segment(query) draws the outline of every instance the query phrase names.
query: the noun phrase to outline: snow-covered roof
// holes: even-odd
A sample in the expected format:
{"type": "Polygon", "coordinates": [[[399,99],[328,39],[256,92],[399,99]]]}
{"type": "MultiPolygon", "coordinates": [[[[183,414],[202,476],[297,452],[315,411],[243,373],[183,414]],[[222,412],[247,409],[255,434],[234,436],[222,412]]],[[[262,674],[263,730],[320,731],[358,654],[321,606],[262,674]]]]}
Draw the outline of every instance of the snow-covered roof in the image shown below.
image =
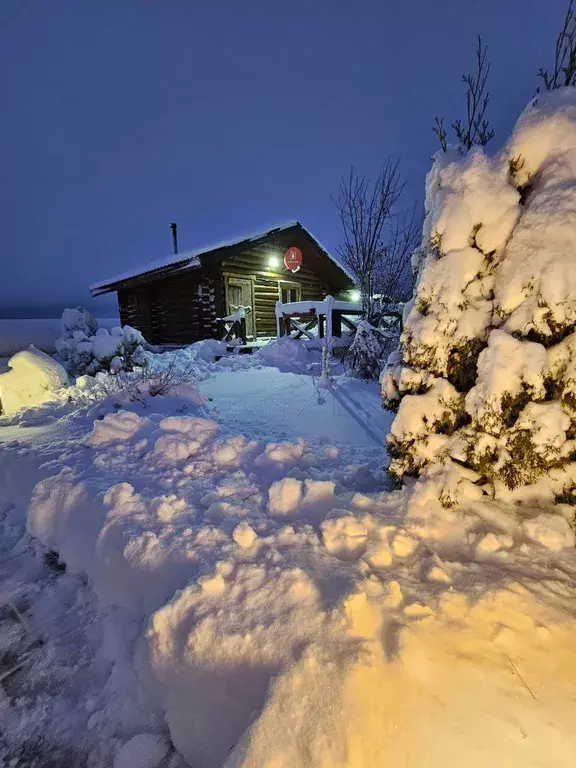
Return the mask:
{"type": "Polygon", "coordinates": [[[103,289],[116,283],[165,268],[171,266],[175,267],[174,271],[178,271],[177,268],[180,264],[182,268],[191,269],[199,268],[201,262],[194,251],[188,252],[182,252],[173,255],[173,258],[169,258],[161,259],[116,275],[108,279],[90,285],[89,288],[92,293],[99,292],[103,289]]]}
{"type": "Polygon", "coordinates": [[[167,270],[172,274],[182,269],[188,270],[200,268],[200,257],[227,248],[236,248],[243,245],[256,244],[267,239],[275,234],[297,227],[306,233],[317,245],[320,250],[350,279],[354,281],[355,279],[351,272],[330,254],[312,234],[297,221],[289,221],[266,230],[219,242],[189,251],[177,253],[163,259],[154,261],[92,284],[89,288],[92,293],[97,295],[108,290],[113,290],[113,286],[120,282],[138,277],[153,272],[167,270]]]}

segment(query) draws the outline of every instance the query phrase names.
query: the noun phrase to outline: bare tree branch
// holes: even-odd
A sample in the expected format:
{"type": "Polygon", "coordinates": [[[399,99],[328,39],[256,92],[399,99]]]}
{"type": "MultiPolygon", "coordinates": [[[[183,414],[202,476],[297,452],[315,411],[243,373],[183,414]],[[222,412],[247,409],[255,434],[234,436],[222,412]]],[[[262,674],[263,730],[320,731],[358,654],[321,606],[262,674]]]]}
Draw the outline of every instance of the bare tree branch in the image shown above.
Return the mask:
{"type": "MultiPolygon", "coordinates": [[[[456,120],[451,124],[462,149],[469,150],[475,145],[484,146],[494,137],[495,133],[490,127],[486,114],[490,99],[490,94],[486,89],[488,76],[490,71],[490,64],[487,58],[487,46],[483,46],[481,36],[478,36],[476,52],[476,72],[462,76],[462,81],[466,86],[466,102],[467,112],[466,121],[456,120]]],[[[448,143],[443,118],[436,117],[433,130],[438,137],[443,151],[447,151],[448,143]]]]}
{"type": "Polygon", "coordinates": [[[433,127],[433,132],[437,135],[443,152],[446,152],[448,148],[447,132],[444,123],[444,118],[435,117],[435,124],[433,127]]]}
{"type": "Polygon", "coordinates": [[[404,300],[410,292],[412,274],[411,269],[411,257],[420,240],[422,223],[415,204],[412,209],[395,215],[388,222],[388,231],[382,259],[377,266],[373,282],[374,286],[374,293],[380,296],[387,302],[391,302],[404,300]]]}
{"type": "Polygon", "coordinates": [[[357,175],[353,166],[347,176],[342,178],[337,197],[333,199],[342,225],[343,241],[337,252],[341,260],[357,277],[363,303],[364,315],[369,320],[373,313],[373,298],[375,294],[385,295],[397,300],[399,295],[410,283],[410,257],[419,233],[419,224],[415,209],[409,214],[397,213],[396,208],[405,186],[400,178],[398,161],[388,159],[383,166],[375,182],[371,184],[366,177],[357,175]]]}
{"type": "Polygon", "coordinates": [[[576,14],[573,7],[573,0],[570,0],[562,29],[557,38],[556,42],[554,71],[550,74],[547,69],[540,68],[538,75],[543,81],[548,90],[553,90],[562,87],[576,85],[576,14]]]}

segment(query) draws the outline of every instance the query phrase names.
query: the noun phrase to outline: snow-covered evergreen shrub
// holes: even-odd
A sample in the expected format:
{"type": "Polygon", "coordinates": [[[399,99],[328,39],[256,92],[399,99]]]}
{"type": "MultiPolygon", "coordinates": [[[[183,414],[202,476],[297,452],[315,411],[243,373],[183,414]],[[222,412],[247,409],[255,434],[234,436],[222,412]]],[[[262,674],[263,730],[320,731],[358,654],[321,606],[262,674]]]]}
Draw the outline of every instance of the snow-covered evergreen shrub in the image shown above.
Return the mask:
{"type": "MultiPolygon", "coordinates": [[[[441,465],[461,489],[465,485],[504,495],[515,489],[544,483],[560,501],[575,499],[576,472],[576,89],[569,88],[539,96],[524,110],[505,149],[496,158],[488,158],[480,148],[474,148],[465,156],[449,152],[438,155],[427,178],[426,211],[422,246],[413,259],[418,278],[413,301],[409,304],[399,353],[393,354],[381,379],[384,404],[398,411],[388,439],[393,476],[424,475],[441,465]]],[[[458,491],[450,494],[451,504],[458,498],[458,491]]]]}
{"type": "Polygon", "coordinates": [[[345,355],[344,361],[350,376],[367,380],[379,378],[382,368],[383,345],[381,335],[369,322],[362,320],[357,323],[357,329],[353,340],[345,355]]]}
{"type": "Polygon", "coordinates": [[[108,371],[115,373],[122,370],[129,371],[146,363],[145,350],[148,346],[140,332],[130,326],[114,327],[109,331],[104,328],[98,328],[98,322],[92,315],[81,307],[64,310],[62,320],[62,337],[55,341],[56,357],[72,377],[78,377],[87,374],[92,375],[100,371],[108,371]]]}
{"type": "Polygon", "coordinates": [[[92,314],[81,306],[74,308],[68,308],[64,309],[61,320],[62,338],[66,339],[73,338],[74,333],[78,331],[82,332],[87,337],[94,335],[98,328],[98,322],[92,314]]]}

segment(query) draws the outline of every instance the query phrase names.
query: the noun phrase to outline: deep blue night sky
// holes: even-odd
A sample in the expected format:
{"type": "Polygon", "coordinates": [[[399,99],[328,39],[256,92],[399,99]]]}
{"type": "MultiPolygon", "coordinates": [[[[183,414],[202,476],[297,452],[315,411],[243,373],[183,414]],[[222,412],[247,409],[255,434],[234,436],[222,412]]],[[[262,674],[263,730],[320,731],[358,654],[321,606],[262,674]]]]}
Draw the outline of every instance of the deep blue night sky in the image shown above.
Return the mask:
{"type": "Polygon", "coordinates": [[[86,287],[93,281],[171,253],[169,221],[178,221],[182,250],[297,218],[332,250],[339,241],[338,222],[329,197],[351,163],[370,174],[389,154],[400,158],[407,184],[406,203],[422,198],[424,176],[437,145],[431,126],[436,113],[453,120],[465,107],[460,76],[472,68],[476,33],[481,33],[490,47],[492,104],[490,115],[498,136],[492,146],[496,149],[537,87],[536,70],[551,63],[555,38],[567,5],[562,0],[201,0],[3,0],[0,4],[0,70],[2,74],[0,136],[0,214],[1,250],[0,313],[11,315],[14,304],[84,303],[103,315],[114,305],[106,298],[92,304],[86,287]]]}

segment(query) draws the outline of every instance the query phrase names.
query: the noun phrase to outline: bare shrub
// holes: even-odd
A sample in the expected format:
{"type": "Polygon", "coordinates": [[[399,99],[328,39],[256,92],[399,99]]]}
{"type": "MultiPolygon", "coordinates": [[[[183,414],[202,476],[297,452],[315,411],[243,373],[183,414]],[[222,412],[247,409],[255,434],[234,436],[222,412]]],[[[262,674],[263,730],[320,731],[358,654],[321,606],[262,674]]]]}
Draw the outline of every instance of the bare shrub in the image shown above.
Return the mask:
{"type": "Polygon", "coordinates": [[[538,75],[543,81],[548,91],[563,87],[576,85],[576,14],[573,7],[573,0],[570,0],[562,28],[557,38],[556,43],[554,69],[551,73],[546,69],[540,68],[538,75]]]}
{"type": "MultiPolygon", "coordinates": [[[[462,76],[462,81],[466,86],[466,103],[467,113],[464,121],[458,119],[453,122],[451,126],[456,135],[460,148],[467,151],[476,145],[484,146],[494,137],[495,133],[490,127],[486,114],[490,99],[490,94],[486,88],[491,65],[487,58],[487,46],[483,45],[481,36],[477,36],[476,67],[475,72],[462,76]]],[[[444,118],[436,117],[433,129],[438,138],[443,152],[448,150],[448,135],[444,123],[444,118]]]]}
{"type": "Polygon", "coordinates": [[[196,388],[197,383],[194,366],[191,361],[185,368],[178,365],[176,354],[173,354],[167,366],[160,368],[148,364],[130,372],[120,371],[115,374],[108,374],[100,373],[93,379],[87,378],[85,384],[78,394],[76,399],[92,402],[112,397],[120,397],[146,405],[148,398],[168,395],[177,391],[182,388],[191,387],[196,388]]]}

